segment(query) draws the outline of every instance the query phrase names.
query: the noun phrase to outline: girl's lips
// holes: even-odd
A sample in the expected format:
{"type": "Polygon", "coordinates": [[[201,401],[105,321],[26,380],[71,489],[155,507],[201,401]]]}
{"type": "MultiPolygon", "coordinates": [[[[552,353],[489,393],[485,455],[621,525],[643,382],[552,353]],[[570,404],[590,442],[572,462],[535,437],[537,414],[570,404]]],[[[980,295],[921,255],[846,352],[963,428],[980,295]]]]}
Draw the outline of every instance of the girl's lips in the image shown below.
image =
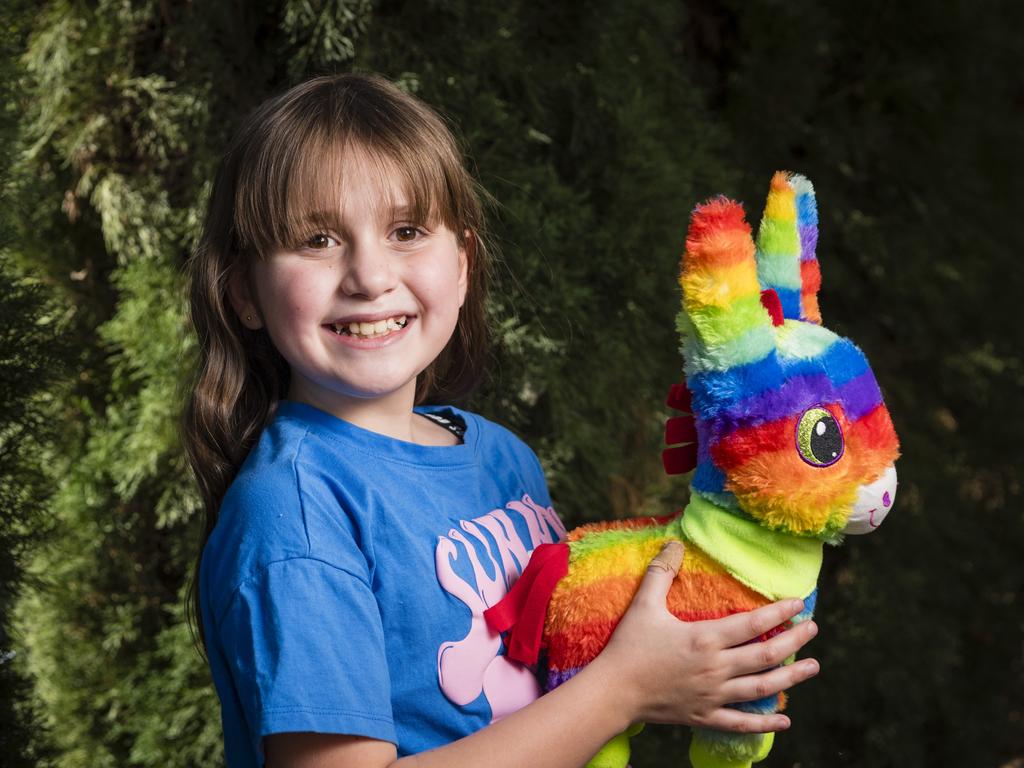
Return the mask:
{"type": "Polygon", "coordinates": [[[331,328],[325,325],[321,327],[322,331],[328,334],[336,341],[348,347],[355,349],[375,349],[390,345],[401,339],[415,322],[417,317],[408,315],[406,325],[400,329],[393,331],[385,336],[374,338],[361,338],[354,336],[335,333],[331,328]]]}

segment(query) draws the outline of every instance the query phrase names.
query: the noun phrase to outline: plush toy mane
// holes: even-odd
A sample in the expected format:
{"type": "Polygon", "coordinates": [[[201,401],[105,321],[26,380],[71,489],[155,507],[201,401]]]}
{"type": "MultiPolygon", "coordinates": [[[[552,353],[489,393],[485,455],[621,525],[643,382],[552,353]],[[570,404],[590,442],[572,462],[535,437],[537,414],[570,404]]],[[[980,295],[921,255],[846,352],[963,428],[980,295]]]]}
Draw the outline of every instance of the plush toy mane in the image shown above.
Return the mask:
{"type": "MultiPolygon", "coordinates": [[[[689,503],[681,516],[585,525],[571,532],[566,543],[540,547],[507,598],[485,614],[493,629],[506,632],[509,656],[538,666],[546,691],[575,675],[602,650],[631,601],[650,561],[670,538],[685,542],[684,561],[668,595],[668,609],[683,622],[711,619],[751,610],[783,597],[802,597],[806,610],[791,621],[804,622],[814,613],[823,542],[840,543],[843,534],[874,531],[891,507],[896,488],[897,437],[866,357],[853,343],[822,327],[817,295],[821,279],[816,254],[818,220],[813,187],[803,176],[775,173],[755,245],[741,205],[721,196],[696,207],[692,214],[681,268],[682,310],[677,317],[687,384],[673,386],[667,404],[688,415],[673,417],[666,425],[665,467],[671,474],[692,470],[689,503]]],[[[689,755],[696,768],[746,768],[767,754],[772,738],[697,730],[689,755]]],[[[589,765],[622,768],[628,760],[628,735],[611,740],[589,765]]],[[[774,712],[785,706],[782,695],[730,705],[745,711],[774,712]]],[[[788,623],[761,638],[766,639],[792,625],[788,623]]]]}

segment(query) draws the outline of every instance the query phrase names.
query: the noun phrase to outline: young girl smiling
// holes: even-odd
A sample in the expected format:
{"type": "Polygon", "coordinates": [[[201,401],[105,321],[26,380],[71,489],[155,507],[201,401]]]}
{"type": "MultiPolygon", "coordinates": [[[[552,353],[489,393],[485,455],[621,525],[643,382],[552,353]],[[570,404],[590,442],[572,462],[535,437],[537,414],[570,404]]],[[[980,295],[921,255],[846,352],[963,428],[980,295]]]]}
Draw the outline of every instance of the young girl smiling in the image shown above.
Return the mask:
{"type": "Polygon", "coordinates": [[[636,721],[696,724],[726,730],[767,732],[789,727],[786,716],[742,713],[725,705],[775,693],[817,673],[811,659],[765,672],[798,650],[816,631],[809,621],[754,647],[743,644],[801,611],[800,601],[787,601],[719,621],[685,624],[668,614],[664,597],[681,558],[680,546],[669,546],[654,560],[630,610],[597,660],[567,683],[542,698],[529,671],[505,659],[499,638],[487,629],[481,612],[503,596],[537,545],[564,537],[536,456],[509,431],[473,413],[442,404],[466,394],[479,378],[487,355],[483,304],[488,251],[477,189],[444,122],[424,104],[377,76],[348,74],[310,80],[262,104],[242,125],[224,156],[212,192],[201,241],[190,266],[192,320],[198,336],[200,365],[185,415],[187,449],[202,493],[207,524],[193,588],[193,607],[221,704],[228,766],[327,766],[572,766],[584,764],[607,741],[636,721]]]}

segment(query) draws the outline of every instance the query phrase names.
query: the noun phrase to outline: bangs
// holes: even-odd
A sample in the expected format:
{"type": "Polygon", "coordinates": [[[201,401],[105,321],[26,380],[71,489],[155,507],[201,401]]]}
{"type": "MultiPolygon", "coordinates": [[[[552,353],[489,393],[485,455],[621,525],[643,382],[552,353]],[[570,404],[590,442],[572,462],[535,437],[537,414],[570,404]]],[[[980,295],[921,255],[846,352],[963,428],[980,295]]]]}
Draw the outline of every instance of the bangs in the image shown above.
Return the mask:
{"type": "Polygon", "coordinates": [[[344,145],[310,149],[296,166],[288,183],[290,191],[284,207],[285,214],[281,223],[281,238],[275,245],[292,246],[305,241],[315,231],[325,229],[341,231],[339,216],[345,204],[344,194],[346,174],[359,174],[367,178],[376,193],[375,216],[380,220],[386,215],[414,223],[432,227],[442,222],[454,231],[459,231],[453,203],[448,194],[443,169],[428,161],[424,153],[409,153],[400,160],[384,147],[367,145],[349,140],[344,145]]]}
{"type": "Polygon", "coordinates": [[[369,174],[378,194],[377,205],[394,212],[402,208],[401,219],[430,227],[442,222],[461,239],[462,229],[475,226],[473,190],[465,188],[460,158],[439,119],[431,113],[411,119],[407,110],[385,109],[359,94],[338,100],[328,93],[308,93],[309,98],[284,106],[263,123],[262,135],[249,145],[236,192],[234,229],[239,249],[263,258],[277,250],[295,248],[320,229],[339,231],[339,215],[344,205],[344,180],[347,173],[369,174]]]}

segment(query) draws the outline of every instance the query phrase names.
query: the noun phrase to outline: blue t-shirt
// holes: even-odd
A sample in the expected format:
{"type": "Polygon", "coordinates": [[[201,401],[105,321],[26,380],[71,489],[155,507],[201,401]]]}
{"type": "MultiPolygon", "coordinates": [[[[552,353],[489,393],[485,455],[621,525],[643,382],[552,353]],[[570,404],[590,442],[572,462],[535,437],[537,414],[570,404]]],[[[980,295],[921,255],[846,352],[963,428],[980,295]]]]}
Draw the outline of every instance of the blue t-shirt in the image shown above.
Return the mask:
{"type": "Polygon", "coordinates": [[[262,766],[262,737],[276,732],[307,731],[363,735],[396,743],[400,757],[458,740],[531,701],[540,694],[531,672],[505,658],[500,638],[486,626],[481,613],[505,594],[538,544],[563,539],[565,530],[552,508],[541,467],[532,451],[509,431],[477,415],[452,408],[442,409],[465,422],[464,443],[453,446],[423,446],[372,433],[305,404],[283,401],[224,497],[217,524],[204,548],[200,576],[200,602],[214,683],[221,701],[227,763],[232,768],[262,766]]]}

